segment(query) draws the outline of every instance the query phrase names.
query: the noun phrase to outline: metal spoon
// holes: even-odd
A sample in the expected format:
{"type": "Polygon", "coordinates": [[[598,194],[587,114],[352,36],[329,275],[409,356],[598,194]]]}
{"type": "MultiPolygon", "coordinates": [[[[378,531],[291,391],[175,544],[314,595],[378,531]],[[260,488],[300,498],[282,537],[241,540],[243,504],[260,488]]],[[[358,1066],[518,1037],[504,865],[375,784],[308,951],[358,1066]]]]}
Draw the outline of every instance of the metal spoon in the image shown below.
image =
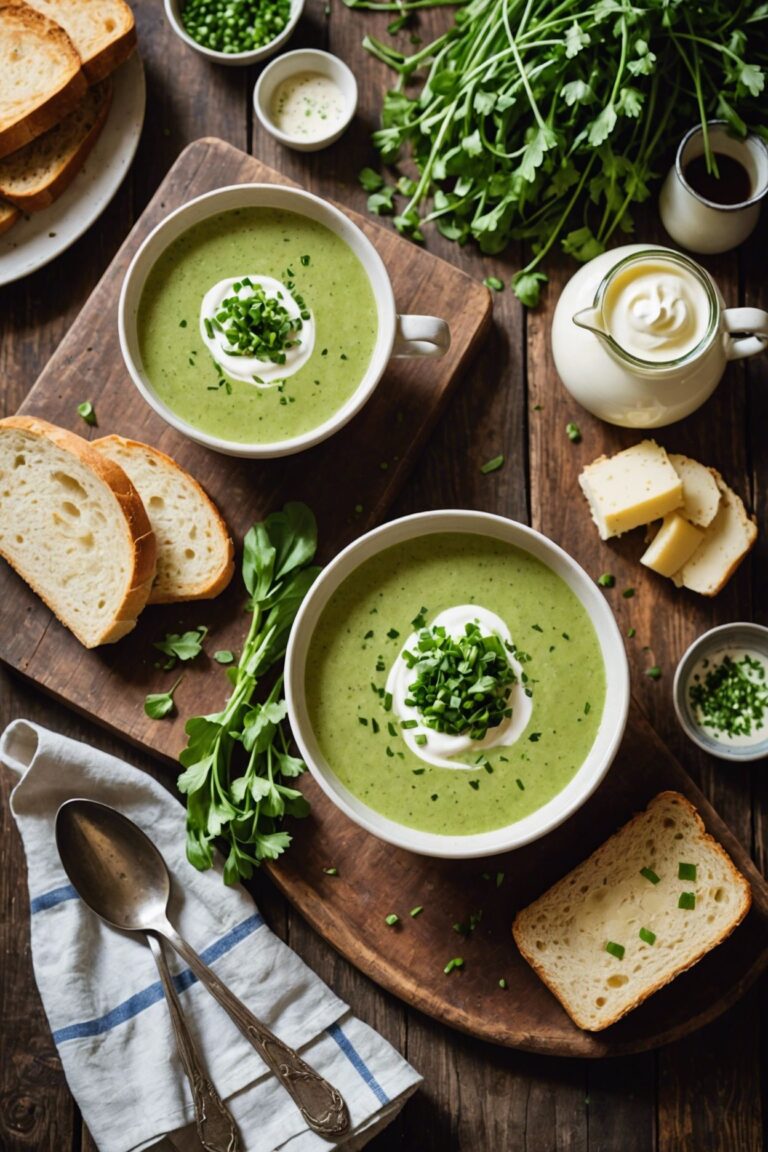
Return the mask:
{"type": "Polygon", "coordinates": [[[326,1137],[340,1136],[349,1129],[349,1117],[345,1102],[338,1091],[302,1060],[300,1056],[271,1032],[217,977],[168,921],[166,912],[170,891],[170,877],[162,855],[141,829],[115,809],[92,800],[74,799],[62,804],[56,818],[56,843],[66,872],[85,903],[111,926],[131,932],[153,933],[167,940],[233,1020],[293,1098],[310,1128],[326,1137]]]}

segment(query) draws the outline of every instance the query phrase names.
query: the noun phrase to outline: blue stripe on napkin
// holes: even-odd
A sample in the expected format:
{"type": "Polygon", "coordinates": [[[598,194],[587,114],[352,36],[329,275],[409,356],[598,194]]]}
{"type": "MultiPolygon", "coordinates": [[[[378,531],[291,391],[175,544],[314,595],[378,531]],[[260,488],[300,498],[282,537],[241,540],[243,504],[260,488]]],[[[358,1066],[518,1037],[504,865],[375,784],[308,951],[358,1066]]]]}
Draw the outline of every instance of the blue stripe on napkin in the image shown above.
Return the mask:
{"type": "MultiPolygon", "coordinates": [[[[163,998],[162,984],[158,980],[98,1018],[69,1025],[54,1031],[53,1036],[54,1043],[59,1044],[66,1041],[92,1037],[106,1032],[134,1017],[163,998]]],[[[265,920],[257,913],[241,923],[199,953],[206,964],[210,964],[228,952],[240,942],[263,925],[265,920]]],[[[172,978],[178,993],[197,982],[197,978],[187,967],[172,978]]]]}
{"type": "Polygon", "coordinates": [[[33,898],[30,903],[30,910],[32,914],[40,912],[55,906],[66,901],[78,898],[78,893],[72,885],[64,885],[33,898]]]}
{"type": "Polygon", "coordinates": [[[333,1024],[326,1029],[329,1036],[334,1040],[382,1105],[386,1105],[390,1102],[389,1098],[349,1039],[338,1024],[333,1024]]]}

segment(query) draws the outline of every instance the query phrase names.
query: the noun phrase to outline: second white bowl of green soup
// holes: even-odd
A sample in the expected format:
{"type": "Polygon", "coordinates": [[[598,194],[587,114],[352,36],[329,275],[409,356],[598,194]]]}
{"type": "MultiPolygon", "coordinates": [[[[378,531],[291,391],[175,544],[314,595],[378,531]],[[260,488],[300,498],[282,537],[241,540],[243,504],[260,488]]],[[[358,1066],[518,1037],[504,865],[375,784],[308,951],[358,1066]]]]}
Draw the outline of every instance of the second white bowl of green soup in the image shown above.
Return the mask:
{"type": "Polygon", "coordinates": [[[225,454],[252,458],[285,456],[317,444],[348,422],[370,397],[392,356],[442,356],[451,341],[446,323],[431,316],[398,316],[387,271],[373,244],[341,211],[318,197],[297,189],[274,185],[245,184],[218,189],[185,204],[163,220],[141,245],[126,274],[119,303],[119,334],[123,357],[134,384],[156,413],[189,438],[225,454]]]}
{"type": "Polygon", "coordinates": [[[623,640],[609,607],[591,579],[563,550],[529,527],[491,514],[456,510],[411,515],[368,533],[341,552],[316,580],[295,621],[286,656],[286,693],[292,730],[311,772],[330,799],[354,821],[382,839],[414,852],[439,857],[480,857],[519,847],[555,828],[585,802],[607,772],[622,738],[629,704],[629,675],[623,640]]]}

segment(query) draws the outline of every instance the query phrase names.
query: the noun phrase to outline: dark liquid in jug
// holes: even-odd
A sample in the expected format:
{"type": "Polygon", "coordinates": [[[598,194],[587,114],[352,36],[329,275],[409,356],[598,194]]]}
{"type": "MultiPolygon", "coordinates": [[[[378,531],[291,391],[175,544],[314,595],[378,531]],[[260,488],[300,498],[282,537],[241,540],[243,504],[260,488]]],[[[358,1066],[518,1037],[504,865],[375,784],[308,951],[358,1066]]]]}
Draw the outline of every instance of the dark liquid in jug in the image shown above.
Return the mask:
{"type": "Polygon", "coordinates": [[[749,200],[752,193],[750,177],[745,168],[736,160],[730,156],[719,153],[712,153],[717,165],[719,177],[707,171],[706,160],[703,154],[692,159],[684,168],[684,176],[686,181],[696,194],[713,203],[725,205],[734,205],[749,200]]]}

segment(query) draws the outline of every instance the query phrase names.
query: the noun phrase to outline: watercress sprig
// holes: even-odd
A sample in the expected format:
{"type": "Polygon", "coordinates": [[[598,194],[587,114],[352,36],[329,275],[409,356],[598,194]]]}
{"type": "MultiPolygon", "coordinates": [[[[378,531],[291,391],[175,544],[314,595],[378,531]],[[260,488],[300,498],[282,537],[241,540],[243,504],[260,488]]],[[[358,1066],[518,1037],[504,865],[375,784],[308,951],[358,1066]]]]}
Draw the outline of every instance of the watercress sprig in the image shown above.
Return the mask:
{"type": "Polygon", "coordinates": [[[283,658],[295,614],[320,569],[311,565],[317,542],[316,522],[311,510],[301,503],[290,503],[251,528],[245,538],[242,572],[252,618],[238,663],[227,670],[234,688],[222,711],[188,720],[185,729],[189,741],[179,757],[184,770],[176,785],[187,797],[187,857],[200,871],[211,867],[213,842],[221,837],[229,848],[223,875],[226,883],[249,877],[262,860],[277,858],[290,843],[290,835],[279,826],[282,816],[306,816],[309,807],[301,793],[284,782],[304,772],[304,762],[291,754],[280,675],[262,703],[253,700],[259,680],[283,658]]]}

